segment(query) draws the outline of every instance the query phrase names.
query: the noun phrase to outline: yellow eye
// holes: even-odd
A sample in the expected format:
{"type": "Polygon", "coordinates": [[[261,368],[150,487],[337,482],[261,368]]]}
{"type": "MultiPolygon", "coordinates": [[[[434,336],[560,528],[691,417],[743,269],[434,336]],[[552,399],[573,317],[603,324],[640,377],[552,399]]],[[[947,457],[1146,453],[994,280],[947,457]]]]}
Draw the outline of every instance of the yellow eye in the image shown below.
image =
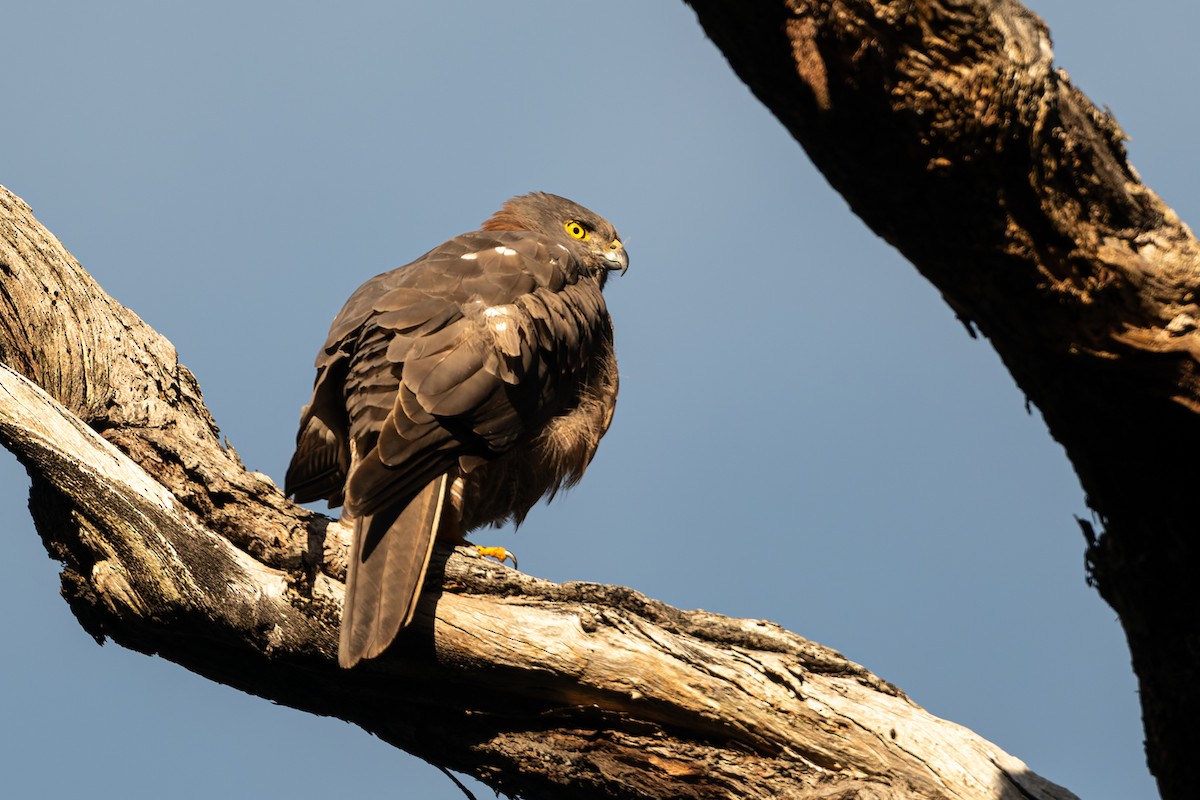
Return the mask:
{"type": "Polygon", "coordinates": [[[586,240],[589,235],[587,230],[578,222],[573,220],[570,220],[565,223],[565,228],[569,235],[578,240],[586,240]]]}

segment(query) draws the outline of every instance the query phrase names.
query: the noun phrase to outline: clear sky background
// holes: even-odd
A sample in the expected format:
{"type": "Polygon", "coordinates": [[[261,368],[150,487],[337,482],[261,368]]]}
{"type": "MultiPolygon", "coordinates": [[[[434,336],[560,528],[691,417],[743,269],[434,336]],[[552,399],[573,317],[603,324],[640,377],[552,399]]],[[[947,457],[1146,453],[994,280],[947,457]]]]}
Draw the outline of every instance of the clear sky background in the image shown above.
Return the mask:
{"type": "MultiPolygon", "coordinates": [[[[929,711],[971,728],[1086,799],[1153,796],[1126,645],[1114,614],[1084,582],[1082,538],[1072,516],[1088,514],[1073,471],[986,342],[971,340],[934,289],[847,210],[795,143],[737,79],[681,2],[338,2],[43,2],[6,7],[0,181],[24,199],[108,292],[169,338],[198,377],[217,422],[248,465],[281,481],[312,379],[312,360],[333,315],[357,284],[477,225],[507,197],[537,188],[567,195],[613,220],[630,249],[633,268],[609,287],[623,388],[615,423],[583,484],[551,507],[536,509],[516,537],[503,530],[482,538],[516,549],[526,572],[559,581],[579,579],[627,585],[676,606],[771,620],[838,650],[901,687],[929,711]]],[[[72,619],[25,507],[27,479],[14,458],[0,458],[7,570],[0,584],[0,761],[7,797],[155,798],[373,796],[460,798],[440,772],[342,722],[305,715],[203,680],[169,663],[93,642],[72,619]]],[[[1199,217],[1195,140],[1198,7],[1173,1],[1034,1],[1053,29],[1058,63],[1126,128],[1134,166],[1186,221],[1199,217]]]]}

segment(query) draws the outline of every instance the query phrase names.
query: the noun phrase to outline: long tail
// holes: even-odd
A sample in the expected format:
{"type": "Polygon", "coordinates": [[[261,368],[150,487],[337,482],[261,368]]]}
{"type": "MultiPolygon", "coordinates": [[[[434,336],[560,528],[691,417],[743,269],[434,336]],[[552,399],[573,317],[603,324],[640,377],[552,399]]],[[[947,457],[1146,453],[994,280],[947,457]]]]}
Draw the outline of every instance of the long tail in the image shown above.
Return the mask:
{"type": "Polygon", "coordinates": [[[445,506],[449,477],[444,475],[430,482],[393,518],[391,510],[357,518],[347,578],[347,588],[341,623],[338,659],[341,667],[350,668],[363,658],[374,658],[384,651],[413,617],[445,506]]]}

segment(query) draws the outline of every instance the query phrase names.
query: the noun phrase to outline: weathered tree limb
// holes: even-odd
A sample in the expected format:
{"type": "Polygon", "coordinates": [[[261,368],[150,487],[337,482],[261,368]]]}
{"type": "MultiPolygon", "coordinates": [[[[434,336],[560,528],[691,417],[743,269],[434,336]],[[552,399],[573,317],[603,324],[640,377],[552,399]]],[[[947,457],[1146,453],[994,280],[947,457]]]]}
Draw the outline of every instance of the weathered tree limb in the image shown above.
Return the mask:
{"type": "Polygon", "coordinates": [[[51,555],[64,562],[63,591],[79,620],[93,636],[168,658],[197,673],[287,705],[351,721],[404,749],[523,797],[674,797],[1073,798],[967,730],[927,714],[893,687],[837,653],[767,623],[676,610],[626,589],[589,584],[552,585],[463,552],[444,553],[412,631],[387,655],[349,672],[336,667],[336,628],[343,587],[346,531],[337,523],[288,503],[268,477],[246,471],[232,451],[222,447],[194,380],[165,340],[102,291],[18,199],[0,188],[0,357],[0,440],[20,457],[33,478],[31,511],[51,555]]]}
{"type": "Polygon", "coordinates": [[[988,337],[1028,398],[1041,410],[1054,437],[1065,446],[1103,530],[1084,522],[1091,579],[1122,620],[1140,685],[1150,767],[1167,799],[1200,797],[1194,754],[1200,749],[1200,687],[1194,679],[1200,660],[1200,599],[1193,566],[1200,561],[1195,502],[1200,476],[1200,368],[1199,248],[1190,230],[1142,183],[1126,159],[1121,128],[1073,86],[1065,72],[1053,68],[1049,32],[1038,17],[1013,0],[689,0],[704,28],[751,90],[782,122],[860,217],[915,264],[967,324],[988,337]]]}

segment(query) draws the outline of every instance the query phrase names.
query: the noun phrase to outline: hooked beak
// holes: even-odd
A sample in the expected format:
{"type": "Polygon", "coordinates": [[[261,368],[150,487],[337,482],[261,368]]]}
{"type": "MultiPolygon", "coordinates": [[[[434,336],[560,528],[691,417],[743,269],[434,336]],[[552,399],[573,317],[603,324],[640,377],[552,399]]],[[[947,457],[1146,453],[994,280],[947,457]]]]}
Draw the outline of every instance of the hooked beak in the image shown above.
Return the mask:
{"type": "Polygon", "coordinates": [[[619,269],[622,275],[628,270],[629,264],[629,259],[627,253],[623,247],[616,250],[608,251],[604,253],[604,258],[607,263],[606,268],[611,271],[619,269]]]}

